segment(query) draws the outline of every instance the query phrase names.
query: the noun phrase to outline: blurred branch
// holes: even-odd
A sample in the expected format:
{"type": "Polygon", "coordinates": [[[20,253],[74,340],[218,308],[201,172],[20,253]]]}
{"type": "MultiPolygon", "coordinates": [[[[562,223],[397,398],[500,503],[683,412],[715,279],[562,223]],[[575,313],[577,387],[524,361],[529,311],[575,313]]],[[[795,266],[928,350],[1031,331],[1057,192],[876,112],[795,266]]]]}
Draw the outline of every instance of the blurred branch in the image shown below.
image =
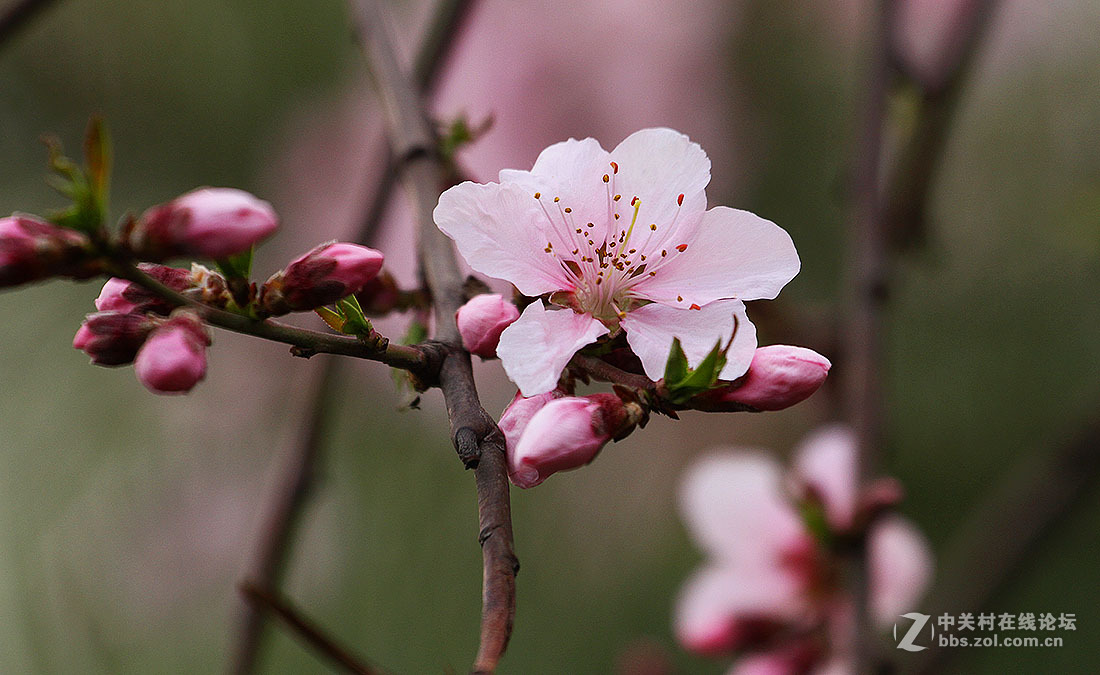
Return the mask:
{"type": "MultiPolygon", "coordinates": [[[[279,470],[275,488],[262,513],[256,549],[244,575],[257,588],[272,591],[280,587],[293,542],[294,532],[315,480],[328,418],[335,399],[333,393],[339,369],[334,360],[326,360],[316,378],[309,399],[308,413],[299,438],[279,470]]],[[[416,59],[415,78],[418,87],[423,91],[429,90],[436,80],[473,4],[471,0],[440,0],[416,59]]],[[[385,169],[372,190],[355,241],[366,244],[374,238],[396,182],[397,164],[384,136],[379,136],[373,156],[382,156],[385,169]]],[[[230,672],[242,675],[253,671],[262,640],[265,615],[253,601],[244,606],[238,625],[230,672]]]]}
{"type": "Polygon", "coordinates": [[[314,623],[306,618],[287,600],[261,586],[246,581],[240,584],[239,590],[250,604],[260,610],[273,612],[310,646],[345,671],[354,675],[380,675],[378,671],[366,665],[327,635],[314,623]]]}
{"type": "MultiPolygon", "coordinates": [[[[923,611],[930,614],[952,610],[978,612],[987,608],[991,599],[1023,568],[1054,526],[1063,520],[1100,479],[1100,419],[1094,419],[1076,438],[1053,450],[1032,454],[1016,463],[997,487],[991,490],[953,537],[939,579],[925,602],[923,611]]],[[[908,654],[896,664],[902,672],[928,674],[943,672],[947,662],[963,650],[931,649],[917,655],[908,654]]]]}
{"type": "Polygon", "coordinates": [[[937,72],[932,80],[923,78],[907,65],[896,50],[892,57],[897,68],[920,88],[915,122],[889,178],[884,222],[894,246],[901,251],[920,245],[926,239],[926,217],[930,191],[939,168],[964,87],[998,4],[998,0],[967,0],[961,13],[954,23],[937,72]]]}
{"type": "Polygon", "coordinates": [[[0,14],[0,49],[7,45],[10,38],[51,5],[56,0],[16,0],[0,14]]]}
{"type": "MultiPolygon", "coordinates": [[[[881,370],[882,310],[885,303],[889,260],[882,222],[882,202],[879,175],[883,146],[883,131],[890,78],[891,44],[896,4],[893,0],[876,0],[862,109],[854,160],[852,212],[848,224],[846,240],[848,256],[844,323],[841,327],[847,367],[842,383],[842,402],[845,417],[853,428],[858,450],[858,485],[864,482],[878,470],[878,456],[883,442],[883,422],[881,370]]],[[[853,651],[858,673],[869,672],[873,649],[868,608],[868,575],[865,540],[851,554],[851,585],[856,607],[855,643],[853,651]]]]}
{"type": "Polygon", "coordinates": [[[496,424],[480,405],[473,377],[469,354],[462,348],[454,316],[465,300],[464,281],[452,243],[435,225],[431,214],[450,173],[438,155],[435,139],[413,85],[401,72],[387,27],[385,12],[378,2],[359,0],[351,3],[364,50],[386,112],[391,143],[396,157],[407,158],[402,177],[412,200],[418,224],[418,246],[421,271],[435,304],[436,339],[448,348],[440,370],[439,385],[445,397],[454,446],[468,468],[475,468],[480,530],[479,538],[483,551],[483,605],[479,650],[473,667],[475,672],[493,672],[506,648],[511,631],[515,605],[515,575],[519,567],[513,548],[509,495],[503,437],[496,424]]]}

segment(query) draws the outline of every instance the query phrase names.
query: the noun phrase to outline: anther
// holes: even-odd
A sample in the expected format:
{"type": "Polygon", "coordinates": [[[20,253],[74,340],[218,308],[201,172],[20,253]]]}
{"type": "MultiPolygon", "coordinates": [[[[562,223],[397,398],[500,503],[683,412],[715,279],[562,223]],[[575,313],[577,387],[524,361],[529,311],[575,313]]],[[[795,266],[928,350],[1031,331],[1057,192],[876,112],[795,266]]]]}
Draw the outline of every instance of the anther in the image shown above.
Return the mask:
{"type": "Polygon", "coordinates": [[[615,201],[619,201],[621,198],[621,194],[618,194],[613,197],[614,202],[615,201]]]}
{"type": "Polygon", "coordinates": [[[619,169],[619,167],[617,163],[613,161],[610,164],[613,170],[613,173],[617,174],[619,169]]]}
{"type": "Polygon", "coordinates": [[[654,224],[651,224],[650,227],[651,231],[655,231],[657,230],[657,226],[654,222],[654,224]]]}
{"type": "Polygon", "coordinates": [[[687,249],[687,244],[681,244],[675,247],[679,252],[683,252],[687,249]]]}
{"type": "Polygon", "coordinates": [[[677,200],[678,206],[682,206],[684,199],[685,195],[682,193],[678,196],[677,200]]]}
{"type": "Polygon", "coordinates": [[[554,197],[554,200],[552,200],[556,203],[560,201],[560,197],[554,197]]]}
{"type": "Polygon", "coordinates": [[[566,207],[564,210],[565,213],[571,213],[572,211],[573,210],[569,207],[566,207]]]}
{"type": "Polygon", "coordinates": [[[682,302],[683,300],[682,296],[677,296],[677,300],[678,302],[682,302]]]}
{"type": "Polygon", "coordinates": [[[701,310],[701,307],[697,304],[691,304],[689,308],[689,309],[694,310],[701,310]]]}
{"type": "Polygon", "coordinates": [[[608,174],[604,174],[603,177],[603,182],[608,183],[610,179],[609,175],[608,174]]]}
{"type": "Polygon", "coordinates": [[[541,197],[541,192],[537,192],[533,194],[535,199],[540,199],[541,197]]]}

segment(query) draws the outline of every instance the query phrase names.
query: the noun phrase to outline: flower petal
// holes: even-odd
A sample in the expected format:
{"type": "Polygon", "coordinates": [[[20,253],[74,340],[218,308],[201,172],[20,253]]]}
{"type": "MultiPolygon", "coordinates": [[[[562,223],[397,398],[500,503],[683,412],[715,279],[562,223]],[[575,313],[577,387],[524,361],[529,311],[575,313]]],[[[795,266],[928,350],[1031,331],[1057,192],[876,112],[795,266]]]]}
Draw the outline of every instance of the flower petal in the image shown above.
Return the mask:
{"type": "Polygon", "coordinates": [[[678,640],[687,648],[697,653],[716,654],[739,648],[746,639],[744,623],[756,621],[784,621],[796,617],[803,606],[800,596],[801,588],[792,578],[775,566],[750,569],[713,565],[700,569],[685,584],[677,600],[674,623],[678,640]]]}
{"type": "Polygon", "coordinates": [[[460,253],[475,271],[513,283],[525,295],[534,296],[571,287],[556,255],[544,252],[549,240],[559,238],[546,231],[550,228],[545,215],[532,195],[517,185],[505,184],[479,184],[467,181],[449,189],[441,195],[433,216],[438,227],[454,241],[460,253]]]}
{"type": "Polygon", "coordinates": [[[742,300],[771,299],[799,272],[800,262],[792,241],[787,232],[773,223],[749,212],[725,207],[715,207],[704,214],[700,225],[690,240],[674,241],[667,248],[672,259],[656,270],[657,274],[637,284],[634,289],[635,294],[654,301],[685,307],[692,304],[703,305],[722,298],[737,298],[742,300]],[[674,251],[673,246],[686,244],[684,251],[674,251]]]}
{"type": "Polygon", "coordinates": [[[609,331],[605,326],[590,315],[577,313],[567,309],[546,311],[541,301],[536,300],[527,307],[519,318],[501,333],[497,353],[508,376],[519,388],[524,397],[529,397],[544,393],[554,388],[565,366],[577,350],[609,331]]]}
{"type": "Polygon", "coordinates": [[[505,169],[500,172],[500,182],[519,186],[529,197],[539,193],[540,202],[551,219],[574,234],[577,227],[589,231],[589,238],[603,240],[609,218],[609,185],[601,178],[612,173],[609,154],[594,138],[581,140],[571,139],[550,146],[541,152],[532,169],[527,171],[505,169]]]}
{"type": "Polygon", "coordinates": [[[912,523],[898,516],[887,516],[871,530],[869,537],[870,601],[874,618],[880,625],[887,626],[893,623],[902,612],[913,611],[915,604],[926,588],[933,575],[934,562],[930,547],[926,539],[912,523]]]}
{"type": "Polygon", "coordinates": [[[642,201],[638,214],[639,228],[654,222],[658,226],[658,236],[662,236],[675,220],[676,233],[685,236],[698,224],[698,217],[706,208],[705,189],[710,180],[711,162],[701,147],[683,134],[668,128],[653,128],[637,131],[626,138],[609,154],[619,167],[615,180],[615,191],[623,196],[619,208],[627,226],[634,213],[629,209],[632,198],[636,196],[642,201]],[[681,206],[680,194],[684,195],[681,206]]]}
{"type": "Polygon", "coordinates": [[[720,375],[721,379],[732,380],[744,374],[751,363],[756,346],[755,326],[748,320],[743,302],[736,300],[720,300],[696,310],[680,309],[657,303],[649,304],[629,312],[621,321],[631,348],[641,360],[647,376],[656,381],[663,376],[674,336],[679,339],[691,367],[696,367],[720,340],[723,347],[733,334],[734,324],[733,316],[737,318],[737,333],[727,354],[727,362],[720,375]]]}
{"type": "Polygon", "coordinates": [[[761,452],[741,451],[714,454],[700,460],[688,470],[680,490],[680,509],[685,522],[699,545],[711,555],[731,565],[754,568],[759,566],[778,567],[785,554],[796,547],[803,539],[805,532],[798,515],[784,496],[781,468],[775,460],[761,452]]]}
{"type": "Polygon", "coordinates": [[[822,499],[827,519],[831,527],[842,530],[851,527],[858,499],[856,443],[851,429],[840,425],[830,425],[816,432],[806,439],[795,453],[793,473],[802,484],[811,488],[822,499]]]}

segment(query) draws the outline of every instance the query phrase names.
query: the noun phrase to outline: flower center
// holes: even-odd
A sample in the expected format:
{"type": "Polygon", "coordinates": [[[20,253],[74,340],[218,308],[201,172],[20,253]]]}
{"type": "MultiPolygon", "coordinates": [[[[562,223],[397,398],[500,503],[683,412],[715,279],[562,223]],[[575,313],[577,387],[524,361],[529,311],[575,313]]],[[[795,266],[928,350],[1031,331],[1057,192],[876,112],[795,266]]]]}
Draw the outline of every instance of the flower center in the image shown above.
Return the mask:
{"type": "Polygon", "coordinates": [[[549,197],[540,192],[534,193],[549,226],[542,229],[548,240],[543,252],[556,258],[569,279],[571,288],[563,289],[571,294],[569,305],[579,311],[590,314],[614,330],[627,312],[644,302],[637,291],[676,255],[687,250],[687,243],[673,243],[685,194],[678,194],[676,211],[668,223],[645,222],[642,199],[637,195],[632,196],[627,209],[623,209],[623,195],[616,192],[616,176],[620,168],[616,162],[610,162],[611,170],[600,178],[605,185],[607,200],[606,214],[599,221],[579,222],[571,206],[564,204],[559,196],[549,197]],[[624,223],[626,214],[630,216],[629,224],[624,223]]]}

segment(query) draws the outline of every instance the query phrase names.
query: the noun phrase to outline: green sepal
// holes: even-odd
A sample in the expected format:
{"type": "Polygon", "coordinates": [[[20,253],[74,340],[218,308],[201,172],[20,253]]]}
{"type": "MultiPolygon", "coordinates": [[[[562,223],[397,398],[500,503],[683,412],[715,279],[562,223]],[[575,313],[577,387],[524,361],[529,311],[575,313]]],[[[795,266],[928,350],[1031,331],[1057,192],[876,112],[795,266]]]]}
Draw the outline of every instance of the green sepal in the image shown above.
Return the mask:
{"type": "Polygon", "coordinates": [[[689,370],[689,365],[681,344],[678,338],[674,337],[669,356],[667,360],[663,378],[667,386],[668,385],[681,382],[687,375],[689,370]]]}
{"type": "Polygon", "coordinates": [[[803,499],[798,503],[799,514],[806,528],[823,548],[828,548],[831,544],[833,535],[828,523],[824,506],[818,499],[803,499]]]}
{"type": "Polygon", "coordinates": [[[336,310],[344,319],[342,332],[358,336],[368,336],[374,331],[371,323],[366,317],[358,301],[353,294],[336,302],[336,310]]]}
{"type": "Polygon", "coordinates": [[[720,339],[694,370],[688,367],[686,358],[678,339],[674,338],[665,373],[665,387],[668,392],[668,398],[674,403],[684,403],[692,397],[713,387],[726,363],[726,354],[730,344],[723,347],[720,339]]]}
{"type": "Polygon", "coordinates": [[[313,310],[329,327],[338,332],[344,333],[343,329],[345,321],[342,315],[335,311],[327,307],[318,307],[313,310]]]}

